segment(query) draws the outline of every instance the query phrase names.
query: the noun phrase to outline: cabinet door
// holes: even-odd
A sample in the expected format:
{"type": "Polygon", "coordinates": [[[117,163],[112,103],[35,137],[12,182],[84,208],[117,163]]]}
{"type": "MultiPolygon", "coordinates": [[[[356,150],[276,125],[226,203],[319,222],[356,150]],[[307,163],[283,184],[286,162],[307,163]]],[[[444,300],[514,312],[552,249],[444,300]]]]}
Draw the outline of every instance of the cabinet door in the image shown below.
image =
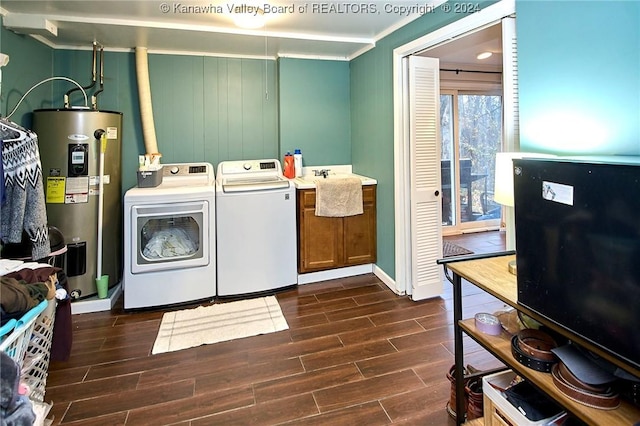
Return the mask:
{"type": "Polygon", "coordinates": [[[354,216],[345,217],[343,221],[344,231],[344,264],[348,266],[371,263],[375,263],[377,247],[376,240],[376,187],[373,185],[363,187],[363,214],[354,216]]]}
{"type": "Polygon", "coordinates": [[[342,238],[343,229],[342,222],[339,218],[321,217],[315,215],[315,208],[306,207],[302,213],[302,227],[304,230],[301,234],[300,239],[301,249],[300,272],[306,272],[336,268],[341,266],[342,238]]]}
{"type": "Polygon", "coordinates": [[[297,194],[298,212],[298,232],[299,260],[298,269],[299,273],[312,272],[340,267],[342,262],[341,256],[342,252],[342,234],[343,230],[341,218],[319,217],[315,215],[315,189],[299,190],[297,194]]]}

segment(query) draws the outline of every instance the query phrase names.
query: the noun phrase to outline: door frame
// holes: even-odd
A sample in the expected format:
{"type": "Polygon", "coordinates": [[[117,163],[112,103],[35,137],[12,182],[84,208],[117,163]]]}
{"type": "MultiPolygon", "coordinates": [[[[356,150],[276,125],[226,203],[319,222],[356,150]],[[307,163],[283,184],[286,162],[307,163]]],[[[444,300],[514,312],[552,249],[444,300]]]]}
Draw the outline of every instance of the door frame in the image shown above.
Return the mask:
{"type": "Polygon", "coordinates": [[[393,50],[393,90],[394,112],[394,195],[395,217],[395,279],[393,291],[399,294],[411,294],[412,286],[410,281],[411,273],[411,230],[409,217],[410,205],[410,173],[408,132],[406,130],[407,117],[406,94],[409,88],[406,76],[406,66],[404,58],[418,52],[491,25],[498,24],[505,17],[516,14],[515,0],[502,0],[478,12],[465,17],[393,50]]]}

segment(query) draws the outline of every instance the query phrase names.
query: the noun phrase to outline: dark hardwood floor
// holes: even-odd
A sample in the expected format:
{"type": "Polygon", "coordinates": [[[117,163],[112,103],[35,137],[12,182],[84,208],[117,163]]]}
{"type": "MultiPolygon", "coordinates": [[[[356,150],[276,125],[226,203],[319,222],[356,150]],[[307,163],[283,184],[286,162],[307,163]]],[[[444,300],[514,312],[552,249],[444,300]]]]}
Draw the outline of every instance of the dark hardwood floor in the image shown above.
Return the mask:
{"type": "MultiPolygon", "coordinates": [[[[55,425],[271,425],[282,424],[381,425],[385,424],[422,425],[454,425],[445,408],[450,396],[451,386],[445,375],[453,363],[453,339],[451,287],[445,280],[443,297],[417,302],[393,293],[373,274],[303,285],[278,293],[277,297],[290,328],[285,331],[151,356],[151,351],[164,310],[124,312],[121,300],[113,311],[73,315],[73,347],[68,362],[54,362],[50,365],[45,401],[54,403],[49,416],[55,425]]],[[[496,231],[446,238],[477,253],[503,250],[504,234],[496,231]]],[[[465,315],[500,309],[504,305],[470,285],[464,289],[465,315]]],[[[465,343],[465,363],[481,369],[499,366],[492,356],[468,339],[465,343]]]]}

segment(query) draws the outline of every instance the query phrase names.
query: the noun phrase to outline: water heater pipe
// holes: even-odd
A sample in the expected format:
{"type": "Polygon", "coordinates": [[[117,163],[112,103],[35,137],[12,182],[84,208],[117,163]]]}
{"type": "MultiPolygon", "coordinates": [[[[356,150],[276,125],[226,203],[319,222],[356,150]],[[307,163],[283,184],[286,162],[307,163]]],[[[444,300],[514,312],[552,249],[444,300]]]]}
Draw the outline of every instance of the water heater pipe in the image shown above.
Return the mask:
{"type": "Polygon", "coordinates": [[[149,77],[147,49],[144,47],[135,47],[136,69],[141,119],[145,148],[147,154],[158,154],[158,149],[154,124],[151,96],[149,77]]]}
{"type": "MultiPolygon", "coordinates": [[[[92,67],[92,73],[91,82],[88,86],[82,87],[83,93],[88,90],[94,87],[96,82],[96,70],[97,64],[96,66],[97,55],[96,57],[97,49],[97,42],[93,42],[92,67]]],[[[79,88],[73,88],[66,92],[63,98],[64,103],[64,107],[67,109],[71,108],[70,99],[70,95],[79,88]]],[[[86,99],[85,102],[86,105],[86,99]]]]}
{"type": "Polygon", "coordinates": [[[91,96],[92,102],[92,109],[97,110],[98,106],[97,105],[97,99],[98,95],[104,91],[104,48],[105,47],[101,46],[100,51],[100,62],[99,89],[91,96]]]}

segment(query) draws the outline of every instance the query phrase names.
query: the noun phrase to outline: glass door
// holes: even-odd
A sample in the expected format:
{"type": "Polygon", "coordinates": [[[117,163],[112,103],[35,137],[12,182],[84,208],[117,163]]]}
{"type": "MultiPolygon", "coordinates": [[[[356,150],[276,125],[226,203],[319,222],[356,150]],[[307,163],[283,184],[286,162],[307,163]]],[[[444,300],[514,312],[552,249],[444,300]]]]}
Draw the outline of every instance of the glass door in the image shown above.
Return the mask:
{"type": "Polygon", "coordinates": [[[209,235],[208,201],[196,201],[191,202],[157,205],[133,206],[132,211],[132,226],[136,226],[132,233],[136,250],[132,262],[132,273],[138,273],[209,265],[208,241],[209,235]]]}
{"type": "Polygon", "coordinates": [[[493,199],[494,183],[495,155],[501,149],[502,139],[502,96],[490,93],[451,91],[441,91],[441,136],[442,217],[443,233],[451,234],[464,231],[492,229],[500,225],[501,208],[493,199]]]}

